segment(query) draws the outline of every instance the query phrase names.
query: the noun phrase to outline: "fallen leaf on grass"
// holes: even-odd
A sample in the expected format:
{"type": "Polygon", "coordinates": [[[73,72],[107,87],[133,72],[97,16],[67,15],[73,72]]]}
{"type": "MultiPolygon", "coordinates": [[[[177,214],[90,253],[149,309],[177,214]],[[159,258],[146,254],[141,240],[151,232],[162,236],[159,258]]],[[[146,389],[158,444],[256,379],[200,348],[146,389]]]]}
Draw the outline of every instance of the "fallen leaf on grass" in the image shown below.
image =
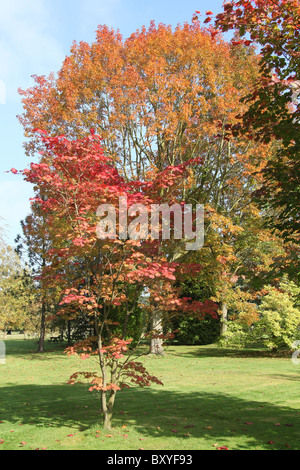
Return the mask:
{"type": "Polygon", "coordinates": [[[228,447],[224,446],[220,446],[222,447],[218,447],[217,450],[229,450],[228,447]]]}

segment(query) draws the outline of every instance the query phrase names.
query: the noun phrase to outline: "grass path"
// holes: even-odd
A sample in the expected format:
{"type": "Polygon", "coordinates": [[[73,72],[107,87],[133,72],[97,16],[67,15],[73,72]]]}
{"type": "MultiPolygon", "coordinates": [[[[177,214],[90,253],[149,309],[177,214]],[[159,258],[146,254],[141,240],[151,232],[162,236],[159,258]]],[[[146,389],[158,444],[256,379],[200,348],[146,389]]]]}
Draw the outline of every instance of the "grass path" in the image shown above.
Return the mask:
{"type": "Polygon", "coordinates": [[[165,385],[143,389],[133,388],[120,392],[117,396],[112,432],[108,434],[101,426],[100,400],[83,385],[67,385],[67,380],[72,373],[79,370],[97,370],[92,364],[74,357],[69,358],[64,355],[61,348],[48,345],[45,353],[37,354],[35,341],[12,338],[5,340],[7,355],[5,364],[0,364],[0,450],[42,449],[53,450],[81,449],[136,450],[140,449],[161,450],[209,450],[224,446],[232,450],[300,450],[300,404],[299,389],[300,367],[292,363],[289,357],[277,358],[254,354],[220,350],[209,346],[199,347],[174,346],[169,348],[165,357],[161,358],[147,356],[143,361],[149,371],[161,379],[165,385]]]}

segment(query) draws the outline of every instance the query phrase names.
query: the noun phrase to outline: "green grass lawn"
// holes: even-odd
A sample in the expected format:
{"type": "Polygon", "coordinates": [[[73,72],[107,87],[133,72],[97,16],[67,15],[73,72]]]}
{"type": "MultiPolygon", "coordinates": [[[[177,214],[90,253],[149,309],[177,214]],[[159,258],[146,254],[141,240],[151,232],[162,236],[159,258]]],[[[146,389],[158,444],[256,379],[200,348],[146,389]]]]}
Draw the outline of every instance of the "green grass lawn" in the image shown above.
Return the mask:
{"type": "Polygon", "coordinates": [[[141,389],[137,388],[126,389],[118,393],[113,421],[114,429],[109,433],[103,429],[99,398],[84,385],[70,385],[66,382],[72,373],[81,370],[97,370],[90,361],[64,355],[62,346],[47,344],[45,354],[36,353],[36,341],[13,337],[6,340],[6,364],[0,364],[0,450],[40,449],[55,450],[93,449],[124,450],[213,450],[225,445],[230,450],[300,450],[300,404],[299,389],[300,365],[295,365],[289,357],[272,357],[256,351],[238,352],[218,349],[211,346],[171,346],[164,357],[145,357],[143,361],[150,373],[155,375],[163,381],[164,385],[141,389]]]}

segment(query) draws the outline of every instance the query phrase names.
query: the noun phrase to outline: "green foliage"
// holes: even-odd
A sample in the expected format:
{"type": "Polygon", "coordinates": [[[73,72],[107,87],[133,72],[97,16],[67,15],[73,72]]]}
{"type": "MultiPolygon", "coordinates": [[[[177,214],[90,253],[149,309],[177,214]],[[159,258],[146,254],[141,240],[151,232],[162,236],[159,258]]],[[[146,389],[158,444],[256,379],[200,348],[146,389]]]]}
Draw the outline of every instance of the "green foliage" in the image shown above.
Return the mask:
{"type": "Polygon", "coordinates": [[[227,332],[219,342],[220,346],[232,346],[241,348],[254,343],[258,343],[266,347],[275,351],[279,349],[292,349],[294,341],[300,340],[300,321],[299,294],[300,290],[295,283],[285,280],[277,288],[269,286],[267,288],[268,293],[263,298],[258,308],[259,316],[259,320],[251,327],[242,324],[239,320],[229,323],[227,332]]]}
{"type": "MultiPolygon", "coordinates": [[[[220,332],[220,320],[207,315],[205,318],[200,320],[192,317],[184,316],[172,321],[171,328],[173,330],[179,330],[175,337],[176,344],[187,345],[205,345],[214,343],[218,339],[220,332]]],[[[214,287],[199,277],[196,282],[195,279],[187,279],[182,283],[180,285],[180,289],[182,297],[188,297],[194,300],[200,301],[202,302],[210,298],[214,291],[214,287]]]]}
{"type": "Polygon", "coordinates": [[[176,336],[177,343],[184,345],[206,345],[214,343],[218,339],[220,331],[220,323],[219,319],[213,318],[209,316],[203,320],[200,320],[189,317],[184,318],[178,325],[179,332],[176,336]]]}
{"type": "Polygon", "coordinates": [[[255,329],[257,337],[261,340],[264,345],[274,350],[287,348],[291,349],[294,341],[300,339],[300,309],[295,306],[295,302],[290,292],[282,292],[272,287],[262,301],[259,310],[261,317],[255,329]]]}
{"type": "Polygon", "coordinates": [[[253,328],[245,324],[241,323],[237,321],[232,321],[228,323],[228,328],[226,332],[219,338],[218,345],[221,347],[232,347],[240,349],[244,348],[248,345],[254,340],[253,335],[253,328]]]}
{"type": "Polygon", "coordinates": [[[31,313],[36,308],[35,293],[35,287],[29,271],[24,268],[19,257],[13,248],[0,239],[0,329],[12,328],[23,329],[29,321],[31,313]]]}

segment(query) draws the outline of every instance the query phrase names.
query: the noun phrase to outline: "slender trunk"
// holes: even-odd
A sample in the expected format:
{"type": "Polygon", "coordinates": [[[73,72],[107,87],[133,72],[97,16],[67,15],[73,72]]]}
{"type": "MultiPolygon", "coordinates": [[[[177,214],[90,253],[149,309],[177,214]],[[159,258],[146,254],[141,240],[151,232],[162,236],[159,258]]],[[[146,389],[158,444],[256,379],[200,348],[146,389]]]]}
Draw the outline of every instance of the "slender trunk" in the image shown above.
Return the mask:
{"type": "Polygon", "coordinates": [[[154,338],[151,338],[150,349],[150,354],[163,355],[164,355],[163,339],[158,336],[163,334],[162,317],[161,311],[157,311],[153,313],[151,323],[151,328],[154,334],[154,338]]]}
{"type": "Polygon", "coordinates": [[[222,302],[221,307],[221,324],[220,335],[222,336],[226,333],[228,326],[228,311],[227,304],[224,302],[222,302]]]}
{"type": "Polygon", "coordinates": [[[112,390],[110,393],[109,399],[107,401],[107,393],[106,391],[102,391],[102,408],[104,416],[104,428],[108,430],[112,430],[112,423],[113,409],[116,396],[116,391],[112,390]]]}
{"type": "Polygon", "coordinates": [[[68,320],[67,323],[67,337],[68,345],[71,345],[71,320],[68,320]]]}
{"type": "MultiPolygon", "coordinates": [[[[38,345],[38,352],[42,353],[43,351],[44,353],[45,332],[46,307],[46,300],[45,295],[43,289],[43,285],[44,281],[43,278],[44,270],[46,266],[45,253],[46,248],[45,247],[45,239],[43,236],[42,245],[42,268],[41,275],[42,279],[41,284],[42,293],[41,297],[42,303],[42,312],[40,330],[40,335],[38,345]]],[[[43,220],[43,227],[45,223],[44,217],[43,220]]]]}
{"type": "Polygon", "coordinates": [[[44,352],[45,331],[45,325],[46,309],[46,305],[44,299],[42,302],[42,303],[41,325],[40,326],[40,333],[38,345],[38,352],[44,352]]]}
{"type": "MultiPolygon", "coordinates": [[[[101,390],[101,404],[104,420],[103,424],[105,429],[111,430],[112,426],[112,417],[113,413],[112,413],[115,397],[116,392],[111,389],[110,394],[108,401],[107,398],[107,390],[101,390]]],[[[97,323],[97,319],[95,319],[95,328],[97,335],[97,339],[99,354],[99,363],[101,371],[102,377],[102,385],[104,389],[106,389],[108,380],[107,379],[107,368],[106,359],[102,351],[102,341],[101,334],[102,332],[97,323]]]]}

